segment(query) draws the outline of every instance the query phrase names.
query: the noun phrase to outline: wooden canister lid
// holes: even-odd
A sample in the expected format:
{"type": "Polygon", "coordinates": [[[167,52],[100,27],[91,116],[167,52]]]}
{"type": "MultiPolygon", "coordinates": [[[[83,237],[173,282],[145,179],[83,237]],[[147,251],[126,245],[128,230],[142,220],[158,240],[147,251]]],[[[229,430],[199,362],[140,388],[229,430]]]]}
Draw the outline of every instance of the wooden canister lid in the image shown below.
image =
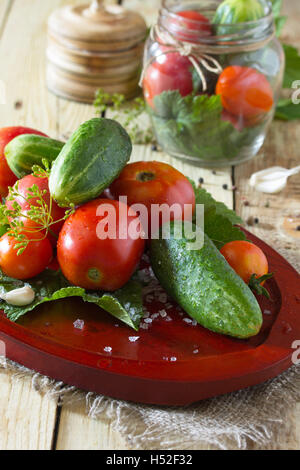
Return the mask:
{"type": "Polygon", "coordinates": [[[90,50],[103,50],[128,49],[140,42],[144,40],[147,28],[144,20],[140,14],[126,9],[118,5],[104,5],[104,1],[94,0],[91,5],[71,6],[67,6],[57,10],[50,16],[48,24],[49,32],[56,37],[60,37],[66,41],[72,46],[90,50]]]}
{"type": "Polygon", "coordinates": [[[61,96],[79,101],[93,102],[96,90],[101,87],[106,93],[122,93],[128,98],[135,96],[139,91],[138,84],[142,62],[143,48],[147,30],[146,24],[142,16],[135,12],[125,9],[118,5],[105,5],[103,0],[93,0],[90,5],[63,7],[53,12],[48,21],[47,76],[48,89],[61,96]]]}

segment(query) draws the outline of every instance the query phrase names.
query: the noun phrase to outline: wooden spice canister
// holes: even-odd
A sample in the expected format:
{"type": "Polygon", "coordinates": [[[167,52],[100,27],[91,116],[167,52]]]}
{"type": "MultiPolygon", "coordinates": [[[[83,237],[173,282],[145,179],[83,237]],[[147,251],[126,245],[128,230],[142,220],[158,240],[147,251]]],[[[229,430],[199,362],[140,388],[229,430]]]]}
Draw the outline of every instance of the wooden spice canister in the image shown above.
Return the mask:
{"type": "Polygon", "coordinates": [[[91,5],[69,6],[54,11],[48,22],[47,77],[48,88],[57,95],[77,101],[91,103],[95,97],[95,92],[99,87],[108,93],[121,93],[128,99],[137,95],[139,89],[138,85],[141,69],[144,44],[147,32],[147,26],[142,16],[135,12],[127,10],[118,5],[105,5],[103,0],[94,0],[91,5]]]}

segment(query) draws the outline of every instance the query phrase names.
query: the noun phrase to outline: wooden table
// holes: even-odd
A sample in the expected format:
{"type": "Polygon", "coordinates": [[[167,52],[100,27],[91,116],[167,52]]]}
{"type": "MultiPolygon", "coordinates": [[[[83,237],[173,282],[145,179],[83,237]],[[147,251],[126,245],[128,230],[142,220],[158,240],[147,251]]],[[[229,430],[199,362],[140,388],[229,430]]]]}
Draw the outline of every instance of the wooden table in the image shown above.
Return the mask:
{"type": "MultiPolygon", "coordinates": [[[[82,3],[82,0],[0,0],[0,54],[1,60],[0,79],[4,82],[6,90],[6,105],[0,105],[0,126],[25,125],[37,128],[56,138],[62,134],[72,131],[82,122],[94,116],[93,107],[64,101],[50,94],[45,87],[45,64],[46,20],[53,9],[68,3],[82,3]]],[[[204,186],[217,198],[231,207],[235,207],[254,233],[277,247],[291,250],[295,257],[299,255],[299,239],[296,231],[288,233],[285,227],[289,216],[294,219],[294,225],[300,225],[300,175],[291,179],[287,189],[277,196],[266,196],[255,192],[249,188],[248,179],[253,171],[275,164],[290,167],[299,165],[300,139],[300,123],[289,123],[275,122],[260,156],[251,162],[238,167],[218,170],[216,176],[209,170],[196,169],[169,157],[152,152],[150,147],[136,145],[133,156],[135,160],[162,158],[193,178],[204,177],[204,186]],[[253,221],[256,217],[260,220],[256,225],[253,221]]],[[[0,370],[0,449],[125,449],[126,445],[120,436],[112,430],[109,422],[101,420],[93,421],[87,417],[84,406],[58,408],[56,402],[42,396],[32,388],[30,379],[13,379],[10,373],[0,370]]],[[[284,0],[286,14],[290,15],[284,31],[284,39],[300,47],[300,0],[284,0]]],[[[123,4],[144,14],[150,25],[156,18],[159,0],[124,0],[123,4]]],[[[276,448],[300,448],[300,404],[295,406],[294,421],[298,436],[296,442],[287,436],[286,442],[276,443],[276,448]]]]}

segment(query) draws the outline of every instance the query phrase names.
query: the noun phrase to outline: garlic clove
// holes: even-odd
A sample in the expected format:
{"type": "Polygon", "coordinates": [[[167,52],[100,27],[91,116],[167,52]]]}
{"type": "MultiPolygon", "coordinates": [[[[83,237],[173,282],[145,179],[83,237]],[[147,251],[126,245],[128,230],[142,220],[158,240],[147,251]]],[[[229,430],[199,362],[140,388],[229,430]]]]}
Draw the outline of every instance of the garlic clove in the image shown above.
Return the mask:
{"type": "Polygon", "coordinates": [[[35,293],[33,289],[28,285],[25,285],[24,287],[16,289],[4,294],[0,295],[0,298],[5,301],[9,304],[15,306],[25,306],[30,304],[34,301],[35,297],[35,293]]]}

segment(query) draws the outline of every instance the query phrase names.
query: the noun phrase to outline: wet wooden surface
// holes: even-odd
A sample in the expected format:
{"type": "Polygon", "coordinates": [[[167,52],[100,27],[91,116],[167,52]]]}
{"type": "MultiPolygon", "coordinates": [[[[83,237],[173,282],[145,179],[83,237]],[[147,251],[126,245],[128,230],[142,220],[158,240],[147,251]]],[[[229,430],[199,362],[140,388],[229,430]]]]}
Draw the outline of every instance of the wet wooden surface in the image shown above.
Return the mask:
{"type": "MultiPolygon", "coordinates": [[[[69,3],[80,4],[81,0],[0,0],[0,55],[2,62],[0,77],[6,88],[6,104],[0,106],[0,126],[25,125],[40,129],[55,138],[72,131],[85,120],[94,116],[94,107],[69,102],[58,98],[48,92],[45,85],[46,20],[53,9],[69,3]]],[[[218,199],[235,208],[247,223],[248,229],[281,251],[289,251],[292,258],[299,260],[299,234],[295,229],[300,223],[300,175],[293,177],[288,186],[279,196],[268,196],[257,193],[249,187],[248,180],[253,171],[274,165],[289,167],[299,165],[300,131],[300,122],[286,123],[276,121],[273,125],[260,155],[253,161],[235,168],[228,167],[217,171],[216,175],[210,170],[196,169],[188,164],[180,163],[165,154],[154,152],[148,146],[134,146],[133,160],[150,159],[161,159],[170,163],[195,180],[203,177],[205,187],[218,199]]],[[[124,439],[113,430],[109,421],[102,419],[96,421],[88,418],[84,405],[57,407],[56,401],[35,391],[30,378],[15,378],[12,373],[0,370],[0,450],[11,449],[128,449],[124,439]]],[[[300,48],[300,0],[285,0],[284,12],[290,16],[283,34],[284,39],[300,48]]],[[[159,0],[123,0],[124,5],[141,12],[149,25],[155,21],[159,4],[159,0]]],[[[285,442],[273,442],[272,447],[278,449],[286,448],[300,449],[300,404],[294,409],[293,426],[297,437],[287,436],[285,442]]]]}

